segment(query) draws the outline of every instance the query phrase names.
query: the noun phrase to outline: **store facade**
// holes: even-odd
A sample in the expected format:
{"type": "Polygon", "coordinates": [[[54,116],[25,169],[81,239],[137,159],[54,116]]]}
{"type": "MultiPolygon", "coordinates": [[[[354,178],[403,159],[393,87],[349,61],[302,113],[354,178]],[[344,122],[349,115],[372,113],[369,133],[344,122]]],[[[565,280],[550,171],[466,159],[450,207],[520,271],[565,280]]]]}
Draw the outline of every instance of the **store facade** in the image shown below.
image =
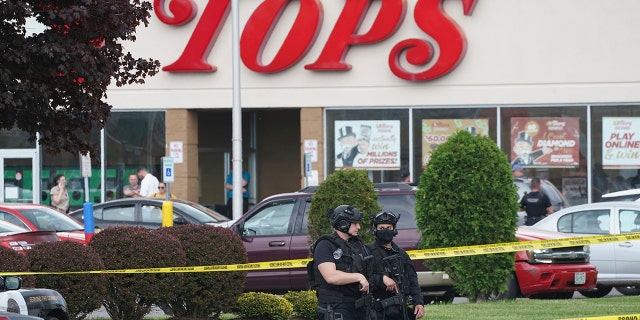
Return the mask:
{"type": "MultiPolygon", "coordinates": [[[[548,178],[576,204],[597,201],[600,193],[630,186],[640,167],[640,35],[639,2],[633,0],[541,1],[507,0],[432,0],[326,1],[242,0],[239,6],[240,48],[240,104],[242,108],[243,164],[252,176],[252,203],[272,194],[297,190],[305,185],[319,183],[331,172],[346,166],[366,169],[373,182],[398,181],[407,173],[416,181],[434,148],[458,129],[490,136],[513,162],[521,163],[528,175],[548,178]],[[310,167],[304,166],[307,153],[310,167]]],[[[180,157],[171,191],[181,197],[207,204],[224,204],[225,198],[223,186],[231,155],[231,110],[233,106],[232,18],[229,1],[195,0],[169,10],[170,0],[157,2],[150,26],[139,30],[137,41],[128,46],[135,55],[159,59],[164,70],[141,85],[110,89],[108,102],[115,107],[106,129],[95,134],[103,144],[104,168],[96,163],[103,184],[121,188],[128,172],[142,165],[152,167],[159,176],[160,156],[174,154],[180,157]],[[155,123],[143,133],[138,123],[155,123]],[[108,172],[115,169],[114,183],[107,182],[108,172]],[[116,122],[125,127],[137,132],[125,132],[116,122]]],[[[42,156],[41,171],[76,163],[78,159],[59,160],[42,156]]],[[[4,182],[14,174],[6,171],[4,182]]]]}

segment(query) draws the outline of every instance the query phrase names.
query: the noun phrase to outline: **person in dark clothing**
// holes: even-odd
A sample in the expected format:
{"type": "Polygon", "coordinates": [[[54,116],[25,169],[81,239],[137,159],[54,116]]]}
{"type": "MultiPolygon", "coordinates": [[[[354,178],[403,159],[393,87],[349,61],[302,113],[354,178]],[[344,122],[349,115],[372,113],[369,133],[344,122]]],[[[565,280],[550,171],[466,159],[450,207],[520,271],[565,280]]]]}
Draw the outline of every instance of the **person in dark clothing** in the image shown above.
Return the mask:
{"type": "Polygon", "coordinates": [[[362,299],[364,294],[369,292],[369,283],[363,265],[363,260],[372,260],[372,257],[358,237],[362,215],[358,209],[348,205],[340,205],[327,213],[334,230],[334,234],[321,236],[314,244],[312,248],[314,263],[313,273],[318,301],[318,320],[343,319],[365,320],[365,310],[356,308],[356,301],[362,299]]]}
{"type": "Polygon", "coordinates": [[[374,299],[375,319],[380,320],[402,320],[422,318],[424,314],[423,294],[419,285],[416,271],[409,256],[406,251],[396,245],[392,240],[397,234],[396,224],[400,216],[390,212],[381,211],[372,216],[372,231],[376,239],[375,242],[365,245],[372,251],[374,258],[370,280],[371,285],[370,289],[374,299]]]}
{"type": "Polygon", "coordinates": [[[532,178],[530,184],[531,192],[524,195],[520,202],[520,208],[525,210],[526,214],[525,226],[529,226],[533,225],[548,215],[553,214],[553,207],[548,196],[540,191],[541,183],[539,178],[532,178]]]}

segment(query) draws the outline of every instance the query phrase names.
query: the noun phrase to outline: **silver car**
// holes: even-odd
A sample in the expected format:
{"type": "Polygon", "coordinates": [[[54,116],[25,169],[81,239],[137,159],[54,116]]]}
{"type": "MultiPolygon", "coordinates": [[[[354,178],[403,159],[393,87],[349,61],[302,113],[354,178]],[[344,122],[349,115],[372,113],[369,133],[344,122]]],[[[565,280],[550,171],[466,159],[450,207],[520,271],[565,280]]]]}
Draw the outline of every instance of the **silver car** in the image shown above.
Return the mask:
{"type": "MultiPolygon", "coordinates": [[[[563,209],[549,216],[535,224],[531,228],[569,233],[576,237],[594,235],[615,235],[636,232],[640,232],[640,202],[616,201],[612,202],[603,202],[579,205],[563,209]]],[[[614,287],[624,295],[640,295],[640,240],[591,245],[591,261],[598,269],[597,291],[580,292],[585,296],[590,297],[601,297],[607,295],[614,287]]]]}

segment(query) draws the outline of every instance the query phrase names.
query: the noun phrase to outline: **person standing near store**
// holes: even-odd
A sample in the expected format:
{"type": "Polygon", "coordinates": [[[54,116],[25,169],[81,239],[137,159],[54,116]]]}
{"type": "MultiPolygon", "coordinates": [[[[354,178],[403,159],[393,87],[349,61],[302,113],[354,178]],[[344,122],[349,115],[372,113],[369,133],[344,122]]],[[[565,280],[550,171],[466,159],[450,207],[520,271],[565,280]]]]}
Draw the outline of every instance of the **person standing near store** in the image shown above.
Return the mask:
{"type": "MultiPolygon", "coordinates": [[[[164,182],[160,182],[158,187],[159,189],[159,191],[158,192],[151,195],[149,196],[152,198],[166,199],[167,197],[166,190],[166,186],[164,182]]],[[[175,199],[176,198],[174,194],[170,193],[170,197],[171,199],[175,199]]]]}
{"type": "Polygon", "coordinates": [[[62,174],[55,176],[54,181],[55,185],[50,191],[51,201],[51,205],[58,210],[64,213],[68,213],[70,205],[68,192],[66,188],[66,177],[62,174]]]}
{"type": "Polygon", "coordinates": [[[158,185],[159,187],[159,182],[157,178],[147,171],[146,167],[141,167],[138,171],[138,175],[141,180],[140,187],[140,196],[144,197],[148,197],[152,194],[157,193],[159,190],[158,185]]]}
{"type": "Polygon", "coordinates": [[[340,205],[327,213],[335,233],[322,236],[312,245],[313,263],[313,269],[308,271],[313,273],[313,279],[315,283],[318,302],[318,319],[323,320],[335,319],[364,320],[366,314],[364,308],[356,309],[356,301],[362,298],[364,294],[369,292],[369,282],[362,264],[367,256],[372,257],[358,237],[362,215],[359,210],[349,205],[340,205]]]}
{"type": "MultiPolygon", "coordinates": [[[[232,218],[233,216],[232,210],[233,206],[233,174],[232,169],[226,177],[225,188],[227,191],[227,196],[226,211],[227,217],[232,218]]],[[[243,214],[248,211],[248,204],[249,196],[248,185],[250,181],[250,177],[249,172],[243,170],[242,175],[241,187],[242,185],[243,214]]]]}
{"type": "Polygon", "coordinates": [[[129,185],[123,187],[123,194],[127,197],[133,198],[134,197],[141,197],[140,192],[141,187],[139,184],[139,179],[137,175],[133,173],[129,175],[128,182],[129,180],[129,185]]]}
{"type": "Polygon", "coordinates": [[[423,295],[418,280],[417,273],[408,254],[394,243],[393,239],[397,234],[396,226],[400,216],[390,212],[380,211],[372,217],[371,229],[375,237],[375,242],[366,245],[372,252],[374,256],[371,280],[371,291],[375,302],[374,307],[377,319],[399,320],[416,319],[422,318],[424,314],[424,308],[423,295]]]}
{"type": "Polygon", "coordinates": [[[541,186],[541,182],[539,178],[535,177],[531,179],[530,186],[531,192],[524,195],[520,202],[521,209],[524,209],[526,213],[526,218],[525,225],[529,226],[533,225],[548,215],[552,214],[554,209],[547,195],[540,191],[541,186]]]}

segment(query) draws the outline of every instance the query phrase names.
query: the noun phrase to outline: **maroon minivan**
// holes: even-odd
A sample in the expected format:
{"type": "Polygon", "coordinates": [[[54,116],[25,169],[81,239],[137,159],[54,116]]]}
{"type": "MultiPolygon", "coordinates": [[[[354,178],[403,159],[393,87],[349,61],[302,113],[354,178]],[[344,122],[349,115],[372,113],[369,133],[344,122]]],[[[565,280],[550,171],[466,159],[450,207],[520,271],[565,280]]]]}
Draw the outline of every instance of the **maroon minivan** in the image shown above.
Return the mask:
{"type": "MultiPolygon", "coordinates": [[[[312,196],[318,187],[307,187],[297,192],[274,195],[265,199],[256,205],[230,227],[242,236],[249,262],[300,259],[309,258],[309,238],[307,230],[307,222],[312,196]]],[[[417,250],[419,236],[416,231],[415,216],[415,188],[405,183],[377,183],[374,188],[378,193],[378,203],[385,210],[400,214],[401,218],[397,226],[399,232],[393,241],[406,250],[417,250]]],[[[288,269],[262,270],[248,272],[245,285],[245,291],[258,291],[276,293],[285,293],[290,290],[308,290],[306,269],[302,268],[288,269]]],[[[445,300],[450,302],[456,294],[447,273],[428,271],[421,261],[413,261],[419,273],[419,280],[426,298],[435,301],[445,300]]]]}

